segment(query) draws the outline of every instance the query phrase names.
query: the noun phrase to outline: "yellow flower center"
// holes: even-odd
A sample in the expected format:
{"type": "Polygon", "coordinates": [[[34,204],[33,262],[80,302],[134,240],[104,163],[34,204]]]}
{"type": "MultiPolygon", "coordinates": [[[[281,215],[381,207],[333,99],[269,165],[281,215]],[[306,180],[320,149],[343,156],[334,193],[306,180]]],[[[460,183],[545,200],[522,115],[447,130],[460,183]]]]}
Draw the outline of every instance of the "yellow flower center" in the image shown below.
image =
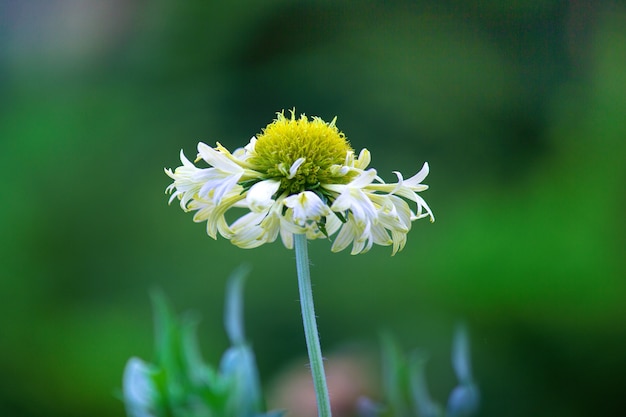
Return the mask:
{"type": "Polygon", "coordinates": [[[254,165],[255,169],[266,174],[268,178],[280,179],[281,183],[279,192],[286,191],[290,194],[317,189],[320,184],[346,184],[353,175],[340,172],[337,166],[333,170],[331,167],[344,164],[347,153],[352,150],[344,134],[338,130],[335,124],[336,117],[332,122],[328,123],[317,117],[313,117],[310,121],[305,115],[301,115],[299,119],[295,119],[295,112],[291,110],[291,118],[285,118],[284,113],[278,113],[277,118],[264,129],[257,137],[255,148],[255,155],[250,158],[249,162],[254,165]],[[304,159],[294,172],[290,171],[296,161],[304,159]]]}

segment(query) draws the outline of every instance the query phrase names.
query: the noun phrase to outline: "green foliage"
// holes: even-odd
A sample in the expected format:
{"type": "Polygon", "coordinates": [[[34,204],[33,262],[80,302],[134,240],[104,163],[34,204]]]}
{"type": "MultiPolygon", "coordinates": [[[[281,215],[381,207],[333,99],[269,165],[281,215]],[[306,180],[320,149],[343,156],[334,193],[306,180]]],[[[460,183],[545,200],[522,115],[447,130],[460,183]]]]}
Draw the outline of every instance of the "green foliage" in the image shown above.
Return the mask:
{"type": "Polygon", "coordinates": [[[414,351],[408,356],[403,353],[393,338],[388,335],[382,337],[384,405],[378,405],[368,400],[361,402],[360,416],[368,417],[471,417],[477,412],[480,400],[479,390],[472,377],[469,353],[469,345],[467,331],[463,326],[459,326],[456,331],[452,354],[452,364],[459,383],[450,394],[445,408],[431,399],[426,380],[426,371],[427,356],[419,350],[414,351]]]}
{"type": "Polygon", "coordinates": [[[231,276],[226,297],[225,326],[232,345],[224,354],[217,369],[204,362],[200,354],[196,337],[197,321],[188,316],[176,317],[162,294],[157,292],[153,297],[156,329],[156,363],[148,363],[138,358],[131,358],[125,367],[123,392],[128,417],[280,417],[282,412],[263,413],[263,403],[257,370],[253,352],[245,341],[242,318],[243,303],[242,299],[243,281],[246,271],[240,268],[231,276]]]}

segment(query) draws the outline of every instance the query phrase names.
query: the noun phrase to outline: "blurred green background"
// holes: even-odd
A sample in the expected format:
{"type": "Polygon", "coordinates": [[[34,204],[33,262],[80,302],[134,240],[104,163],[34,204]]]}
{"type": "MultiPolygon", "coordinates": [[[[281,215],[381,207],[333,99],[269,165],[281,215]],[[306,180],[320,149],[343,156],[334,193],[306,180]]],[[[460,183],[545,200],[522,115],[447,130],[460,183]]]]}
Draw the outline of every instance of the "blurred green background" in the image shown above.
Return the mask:
{"type": "Polygon", "coordinates": [[[244,261],[253,267],[246,289],[246,321],[263,379],[269,385],[291,362],[304,369],[304,351],[293,254],[278,243],[244,251],[221,239],[215,242],[176,205],[167,206],[165,167],[176,168],[181,147],[190,158],[198,141],[241,147],[282,109],[292,109],[336,122],[357,150],[369,148],[381,177],[393,181],[393,169],[411,176],[427,160],[432,168],[424,195],[438,220],[416,222],[404,251],[392,258],[390,248],[374,248],[368,255],[331,254],[327,240],[310,244],[315,297],[325,355],[357,349],[376,354],[380,330],[390,330],[405,348],[422,347],[430,353],[429,379],[433,396],[443,401],[455,382],[449,359],[454,323],[465,319],[471,332],[475,374],[484,395],[480,416],[557,416],[622,415],[626,409],[626,220],[626,9],[617,2],[532,0],[468,2],[457,0],[434,2],[236,0],[231,2],[143,0],[0,0],[0,165],[5,173],[0,208],[0,415],[10,417],[123,416],[123,405],[116,396],[125,362],[131,355],[152,359],[152,318],[149,290],[161,287],[178,310],[195,310],[203,319],[200,329],[206,358],[214,364],[228,344],[221,323],[225,282],[230,272],[244,261]]]}

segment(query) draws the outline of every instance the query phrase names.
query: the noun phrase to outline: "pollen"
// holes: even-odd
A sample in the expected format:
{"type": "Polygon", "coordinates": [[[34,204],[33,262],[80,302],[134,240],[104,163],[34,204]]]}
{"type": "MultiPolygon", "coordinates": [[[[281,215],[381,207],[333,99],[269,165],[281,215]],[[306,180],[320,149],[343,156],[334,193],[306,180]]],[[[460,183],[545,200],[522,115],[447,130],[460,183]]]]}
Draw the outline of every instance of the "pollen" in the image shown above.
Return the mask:
{"type": "Polygon", "coordinates": [[[336,118],[329,123],[324,122],[320,117],[307,118],[304,114],[297,119],[292,109],[290,118],[285,117],[284,112],[277,113],[277,118],[262,130],[262,133],[258,135],[254,154],[249,161],[258,171],[264,173],[269,178],[280,180],[281,184],[279,191],[293,194],[308,190],[314,190],[322,184],[344,184],[349,182],[352,176],[331,167],[345,164],[347,154],[353,151],[344,134],[335,126],[336,118]]]}

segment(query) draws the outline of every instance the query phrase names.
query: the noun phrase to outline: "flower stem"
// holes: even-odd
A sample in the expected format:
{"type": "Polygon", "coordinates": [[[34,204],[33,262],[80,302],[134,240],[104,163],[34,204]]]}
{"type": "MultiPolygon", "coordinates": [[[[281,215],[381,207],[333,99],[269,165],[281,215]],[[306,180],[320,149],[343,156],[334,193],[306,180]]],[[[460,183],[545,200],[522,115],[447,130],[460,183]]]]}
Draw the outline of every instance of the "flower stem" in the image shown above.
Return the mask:
{"type": "Polygon", "coordinates": [[[300,297],[305,335],[311,369],[317,401],[319,417],[331,417],[330,401],[323,364],[323,360],[321,350],[315,315],[310,276],[307,246],[307,238],[305,234],[294,234],[295,242],[296,264],[298,279],[300,297]]]}

